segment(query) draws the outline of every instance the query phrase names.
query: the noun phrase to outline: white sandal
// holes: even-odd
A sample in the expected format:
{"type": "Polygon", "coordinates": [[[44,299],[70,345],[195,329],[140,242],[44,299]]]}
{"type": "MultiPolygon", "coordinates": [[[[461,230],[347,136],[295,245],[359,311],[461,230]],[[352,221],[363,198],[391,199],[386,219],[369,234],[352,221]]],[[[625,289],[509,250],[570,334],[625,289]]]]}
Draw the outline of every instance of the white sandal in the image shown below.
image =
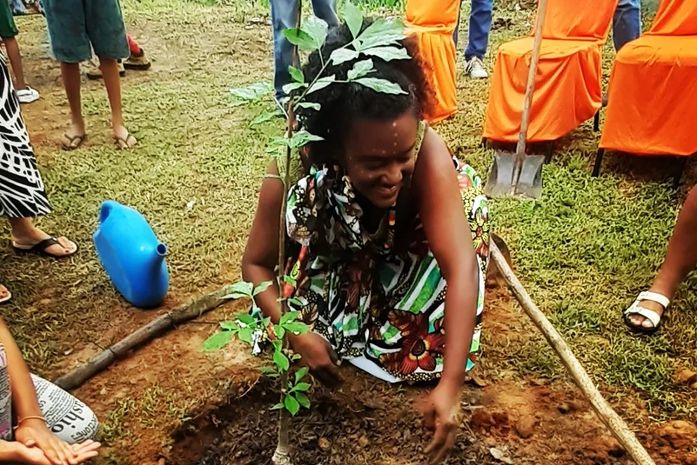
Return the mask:
{"type": "Polygon", "coordinates": [[[666,316],[666,313],[670,304],[670,299],[663,295],[652,291],[645,291],[640,293],[632,305],[623,312],[624,322],[632,332],[651,335],[657,332],[666,316]],[[651,301],[663,306],[664,310],[663,315],[659,315],[656,311],[646,308],[639,304],[643,301],[651,301]],[[643,317],[647,320],[652,323],[652,327],[646,327],[642,324],[636,325],[629,318],[633,315],[638,315],[643,317]]]}

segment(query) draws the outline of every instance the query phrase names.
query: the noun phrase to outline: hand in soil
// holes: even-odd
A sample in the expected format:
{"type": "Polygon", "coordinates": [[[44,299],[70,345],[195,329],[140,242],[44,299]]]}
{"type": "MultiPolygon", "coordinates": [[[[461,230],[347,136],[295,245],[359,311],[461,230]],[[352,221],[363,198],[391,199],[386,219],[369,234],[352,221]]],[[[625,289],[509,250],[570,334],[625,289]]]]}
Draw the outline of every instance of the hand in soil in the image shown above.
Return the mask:
{"type": "Polygon", "coordinates": [[[293,350],[301,356],[300,363],[308,367],[313,376],[325,385],[331,387],[335,387],[342,383],[342,379],[338,367],[338,357],[328,342],[321,335],[310,332],[303,334],[291,337],[290,340],[293,350]]]}
{"type": "MultiPolygon", "coordinates": [[[[28,447],[20,443],[15,443],[17,450],[17,460],[24,464],[35,465],[52,465],[53,463],[49,460],[41,449],[37,447],[28,447]]],[[[76,455],[75,461],[69,463],[79,464],[97,456],[100,443],[89,440],[84,443],[73,445],[72,448],[76,455]]]]}
{"type": "Polygon", "coordinates": [[[69,464],[74,465],[78,463],[77,458],[77,454],[71,446],[57,437],[50,431],[42,420],[36,420],[32,419],[24,422],[16,429],[15,436],[16,441],[22,444],[28,448],[35,448],[41,450],[51,465],[65,465],[69,464]]]}
{"type": "Polygon", "coordinates": [[[425,426],[434,431],[434,436],[429,446],[425,449],[425,453],[429,456],[429,465],[436,465],[442,462],[446,458],[449,451],[455,443],[457,434],[458,423],[457,419],[459,410],[460,400],[459,389],[456,387],[451,387],[441,381],[437,387],[431,392],[423,408],[424,422],[425,426]]]}

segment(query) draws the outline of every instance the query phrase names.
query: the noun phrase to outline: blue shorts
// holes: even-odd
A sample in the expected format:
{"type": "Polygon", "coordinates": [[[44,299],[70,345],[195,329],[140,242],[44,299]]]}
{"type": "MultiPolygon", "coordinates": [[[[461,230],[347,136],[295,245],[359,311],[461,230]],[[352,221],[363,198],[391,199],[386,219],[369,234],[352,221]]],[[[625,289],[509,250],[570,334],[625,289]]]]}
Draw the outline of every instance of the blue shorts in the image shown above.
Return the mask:
{"type": "Polygon", "coordinates": [[[78,63],[92,58],[92,48],[98,57],[117,59],[127,59],[130,54],[121,9],[118,0],[43,0],[53,53],[58,61],[66,63],[78,63]]]}

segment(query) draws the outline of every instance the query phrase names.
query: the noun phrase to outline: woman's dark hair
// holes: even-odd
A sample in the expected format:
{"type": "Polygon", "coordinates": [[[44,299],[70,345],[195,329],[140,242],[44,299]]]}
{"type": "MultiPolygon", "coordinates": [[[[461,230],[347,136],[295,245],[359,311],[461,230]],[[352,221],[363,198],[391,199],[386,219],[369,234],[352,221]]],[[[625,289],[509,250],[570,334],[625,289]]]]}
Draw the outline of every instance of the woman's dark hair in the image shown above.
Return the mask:
{"type": "MultiPolygon", "coordinates": [[[[411,37],[402,40],[401,44],[412,58],[387,62],[377,57],[362,56],[339,65],[329,64],[323,73],[323,76],[335,75],[337,80],[346,80],[348,73],[356,62],[371,58],[375,68],[367,77],[384,79],[397,84],[407,93],[398,95],[381,93],[357,83],[342,83],[334,84],[306,95],[305,101],[321,104],[321,110],[301,109],[297,111],[300,124],[309,132],[324,138],[323,142],[312,144],[309,148],[309,155],[314,163],[326,163],[334,160],[352,120],[363,118],[383,120],[397,117],[410,110],[420,119],[432,103],[432,92],[425,75],[415,38],[411,37]]],[[[323,61],[327,63],[333,51],[346,45],[352,41],[353,37],[347,25],[344,23],[329,30],[325,45],[321,48],[322,60],[319,55],[320,51],[313,52],[302,69],[307,83],[311,81],[322,71],[323,61]]],[[[366,18],[363,25],[363,31],[372,24],[373,20],[366,18]]]]}

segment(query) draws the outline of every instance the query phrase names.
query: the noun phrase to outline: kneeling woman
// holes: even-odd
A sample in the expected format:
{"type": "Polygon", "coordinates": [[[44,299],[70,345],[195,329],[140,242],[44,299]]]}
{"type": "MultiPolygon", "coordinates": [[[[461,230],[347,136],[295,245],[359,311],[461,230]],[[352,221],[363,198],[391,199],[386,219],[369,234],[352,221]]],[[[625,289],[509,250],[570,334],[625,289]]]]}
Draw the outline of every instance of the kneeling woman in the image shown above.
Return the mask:
{"type": "MultiPolygon", "coordinates": [[[[439,380],[430,396],[427,416],[437,427],[434,448],[437,454],[452,444],[461,386],[479,348],[479,321],[482,312],[489,237],[486,200],[480,193],[480,180],[471,168],[453,157],[442,138],[422,121],[423,110],[430,104],[430,94],[417,53],[409,39],[402,43],[413,59],[386,62],[373,57],[375,71],[368,76],[396,82],[406,93],[397,95],[378,93],[357,83],[335,84],[307,95],[310,101],[321,105],[321,110],[299,110],[299,123],[304,129],[325,139],[309,146],[305,154],[293,158],[284,227],[290,240],[287,254],[293,258],[288,267],[299,275],[294,296],[304,320],[314,331],[290,338],[293,348],[319,379],[330,383],[337,375],[335,362],[341,358],[387,382],[439,380]]],[[[275,280],[280,211],[284,194],[283,175],[275,161],[268,167],[242,265],[244,279],[256,283],[275,280]]],[[[313,52],[303,70],[306,81],[311,83],[333,51],[353,41],[349,29],[343,25],[331,31],[320,56],[313,52]]],[[[280,318],[277,285],[258,296],[258,305],[274,322],[280,318]]],[[[335,66],[329,65],[325,73],[344,81],[358,59],[335,66]]]]}

